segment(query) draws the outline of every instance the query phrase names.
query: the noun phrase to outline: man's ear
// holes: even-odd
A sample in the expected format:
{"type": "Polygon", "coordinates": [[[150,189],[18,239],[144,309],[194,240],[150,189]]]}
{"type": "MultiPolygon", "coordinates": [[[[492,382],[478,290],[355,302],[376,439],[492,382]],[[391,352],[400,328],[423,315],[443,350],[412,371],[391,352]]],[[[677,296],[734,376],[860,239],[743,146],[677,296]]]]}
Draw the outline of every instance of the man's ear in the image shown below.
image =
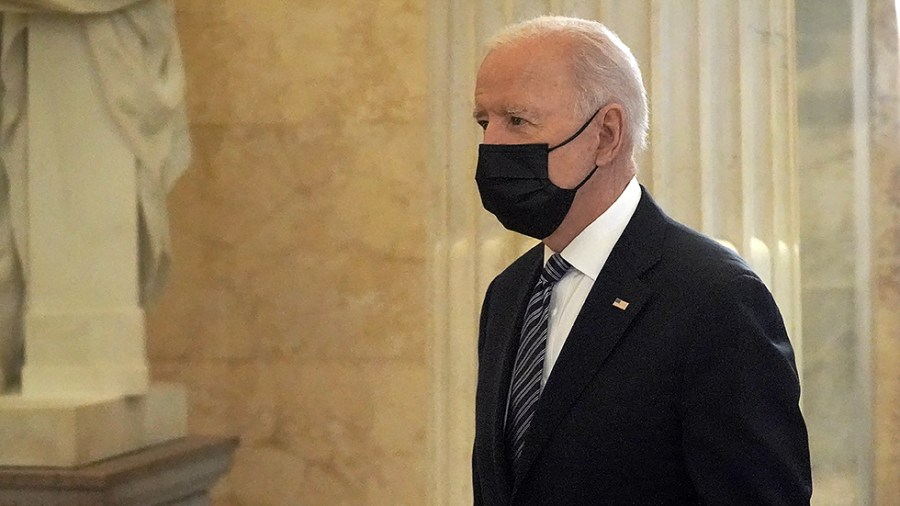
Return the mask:
{"type": "Polygon", "coordinates": [[[599,167],[607,166],[617,159],[620,152],[624,147],[625,141],[625,115],[623,107],[617,103],[611,103],[602,109],[595,120],[599,125],[598,138],[599,142],[595,164],[599,167]]]}

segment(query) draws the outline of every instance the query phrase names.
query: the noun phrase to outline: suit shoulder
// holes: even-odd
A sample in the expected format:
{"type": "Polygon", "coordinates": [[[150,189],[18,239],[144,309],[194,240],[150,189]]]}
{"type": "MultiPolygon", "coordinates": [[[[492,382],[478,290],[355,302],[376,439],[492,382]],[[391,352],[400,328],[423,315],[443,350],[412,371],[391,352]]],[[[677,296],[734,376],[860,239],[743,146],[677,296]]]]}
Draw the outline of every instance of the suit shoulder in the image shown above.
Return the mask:
{"type": "Polygon", "coordinates": [[[752,269],[735,251],[708,236],[670,219],[666,235],[664,251],[660,265],[679,279],[674,280],[692,288],[710,288],[743,276],[759,279],[752,269]]]}
{"type": "Polygon", "coordinates": [[[736,252],[704,234],[690,228],[668,216],[656,203],[647,191],[642,188],[642,198],[620,241],[623,246],[621,251],[635,270],[642,273],[641,278],[651,284],[655,284],[667,293],[680,294],[707,290],[742,276],[758,278],[747,264],[736,252]]]}

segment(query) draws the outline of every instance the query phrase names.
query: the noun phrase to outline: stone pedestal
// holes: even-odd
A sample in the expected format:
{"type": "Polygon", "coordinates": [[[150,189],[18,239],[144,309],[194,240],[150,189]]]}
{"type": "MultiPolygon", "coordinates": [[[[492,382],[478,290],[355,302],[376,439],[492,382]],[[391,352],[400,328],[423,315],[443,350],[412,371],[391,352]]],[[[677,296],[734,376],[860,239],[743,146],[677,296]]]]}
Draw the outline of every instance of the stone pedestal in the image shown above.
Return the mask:
{"type": "Polygon", "coordinates": [[[0,466],[24,466],[69,467],[79,466],[186,436],[187,402],[184,389],[177,385],[154,384],[146,394],[138,396],[102,397],[78,396],[63,398],[38,398],[21,395],[0,395],[0,466]]]}
{"type": "Polygon", "coordinates": [[[231,464],[232,455],[238,443],[237,438],[187,437],[86,466],[68,469],[21,467],[0,467],[0,506],[25,505],[64,506],[88,506],[122,505],[133,506],[168,505],[186,505],[195,506],[211,504],[208,495],[210,489],[231,464]]]}
{"type": "MultiPolygon", "coordinates": [[[[187,403],[182,387],[151,385],[145,351],[144,313],[139,300],[139,205],[138,156],[110,111],[95,54],[85,30],[94,20],[67,15],[39,13],[27,17],[27,177],[24,202],[27,206],[27,232],[21,237],[22,261],[27,287],[24,321],[26,358],[21,373],[21,392],[0,396],[0,466],[79,466],[182,437],[186,435],[187,403]]],[[[51,504],[42,499],[18,504],[51,504]]]]}
{"type": "Polygon", "coordinates": [[[28,290],[25,320],[26,356],[22,377],[22,394],[29,397],[79,396],[85,394],[108,396],[144,394],[150,383],[145,356],[144,313],[139,305],[138,246],[137,160],[110,115],[103,95],[102,84],[90,64],[92,56],[80,24],[64,15],[34,15],[29,19],[28,34],[28,226],[26,275],[28,290]]]}

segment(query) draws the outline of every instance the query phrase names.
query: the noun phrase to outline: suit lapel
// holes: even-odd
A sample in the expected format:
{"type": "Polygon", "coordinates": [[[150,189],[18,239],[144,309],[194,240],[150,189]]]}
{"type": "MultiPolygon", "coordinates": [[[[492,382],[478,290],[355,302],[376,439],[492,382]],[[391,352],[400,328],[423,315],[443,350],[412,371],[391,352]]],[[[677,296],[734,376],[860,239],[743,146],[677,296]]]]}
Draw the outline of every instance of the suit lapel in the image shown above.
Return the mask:
{"type": "Polygon", "coordinates": [[[617,243],[587,298],[575,322],[538,402],[522,455],[522,464],[514,481],[513,494],[519,488],[519,484],[563,417],[567,414],[584,389],[593,378],[652,294],[639,276],[659,260],[665,217],[642,187],[643,194],[637,210],[617,243]],[[628,302],[626,309],[621,309],[621,304],[615,305],[617,299],[628,302]]]}
{"type": "Polygon", "coordinates": [[[504,504],[511,495],[510,466],[505,450],[505,416],[511,375],[518,343],[521,324],[529,297],[540,273],[543,255],[543,245],[538,245],[527,253],[520,266],[500,283],[494,287],[495,294],[492,303],[497,305],[487,329],[489,342],[498,343],[484,358],[484,363],[498,365],[485,370],[493,375],[485,384],[486,401],[481,405],[493,407],[486,424],[491,430],[488,443],[491,452],[490,459],[493,465],[493,478],[503,492],[500,502],[504,504]]]}
{"type": "Polygon", "coordinates": [[[632,321],[641,310],[650,294],[637,278],[622,280],[601,274],[596,281],[584,305],[589,311],[582,310],[575,322],[541,395],[528,434],[522,457],[522,464],[514,485],[515,489],[560,421],[568,412],[619,341],[632,321]],[[617,298],[629,302],[624,311],[613,305],[617,298]]]}

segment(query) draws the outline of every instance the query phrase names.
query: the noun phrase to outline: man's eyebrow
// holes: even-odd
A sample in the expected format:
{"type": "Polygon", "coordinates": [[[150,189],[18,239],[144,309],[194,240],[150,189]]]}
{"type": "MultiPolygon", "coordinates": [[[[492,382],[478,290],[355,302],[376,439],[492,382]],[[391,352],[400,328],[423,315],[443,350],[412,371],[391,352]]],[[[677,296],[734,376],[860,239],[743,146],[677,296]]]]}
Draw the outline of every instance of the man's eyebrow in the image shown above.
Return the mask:
{"type": "MultiPolygon", "coordinates": [[[[511,106],[504,109],[504,114],[509,115],[515,115],[519,114],[528,113],[534,114],[535,113],[525,106],[511,106]]],[[[484,115],[487,112],[482,108],[476,106],[473,111],[472,116],[476,119],[484,115]]]]}

